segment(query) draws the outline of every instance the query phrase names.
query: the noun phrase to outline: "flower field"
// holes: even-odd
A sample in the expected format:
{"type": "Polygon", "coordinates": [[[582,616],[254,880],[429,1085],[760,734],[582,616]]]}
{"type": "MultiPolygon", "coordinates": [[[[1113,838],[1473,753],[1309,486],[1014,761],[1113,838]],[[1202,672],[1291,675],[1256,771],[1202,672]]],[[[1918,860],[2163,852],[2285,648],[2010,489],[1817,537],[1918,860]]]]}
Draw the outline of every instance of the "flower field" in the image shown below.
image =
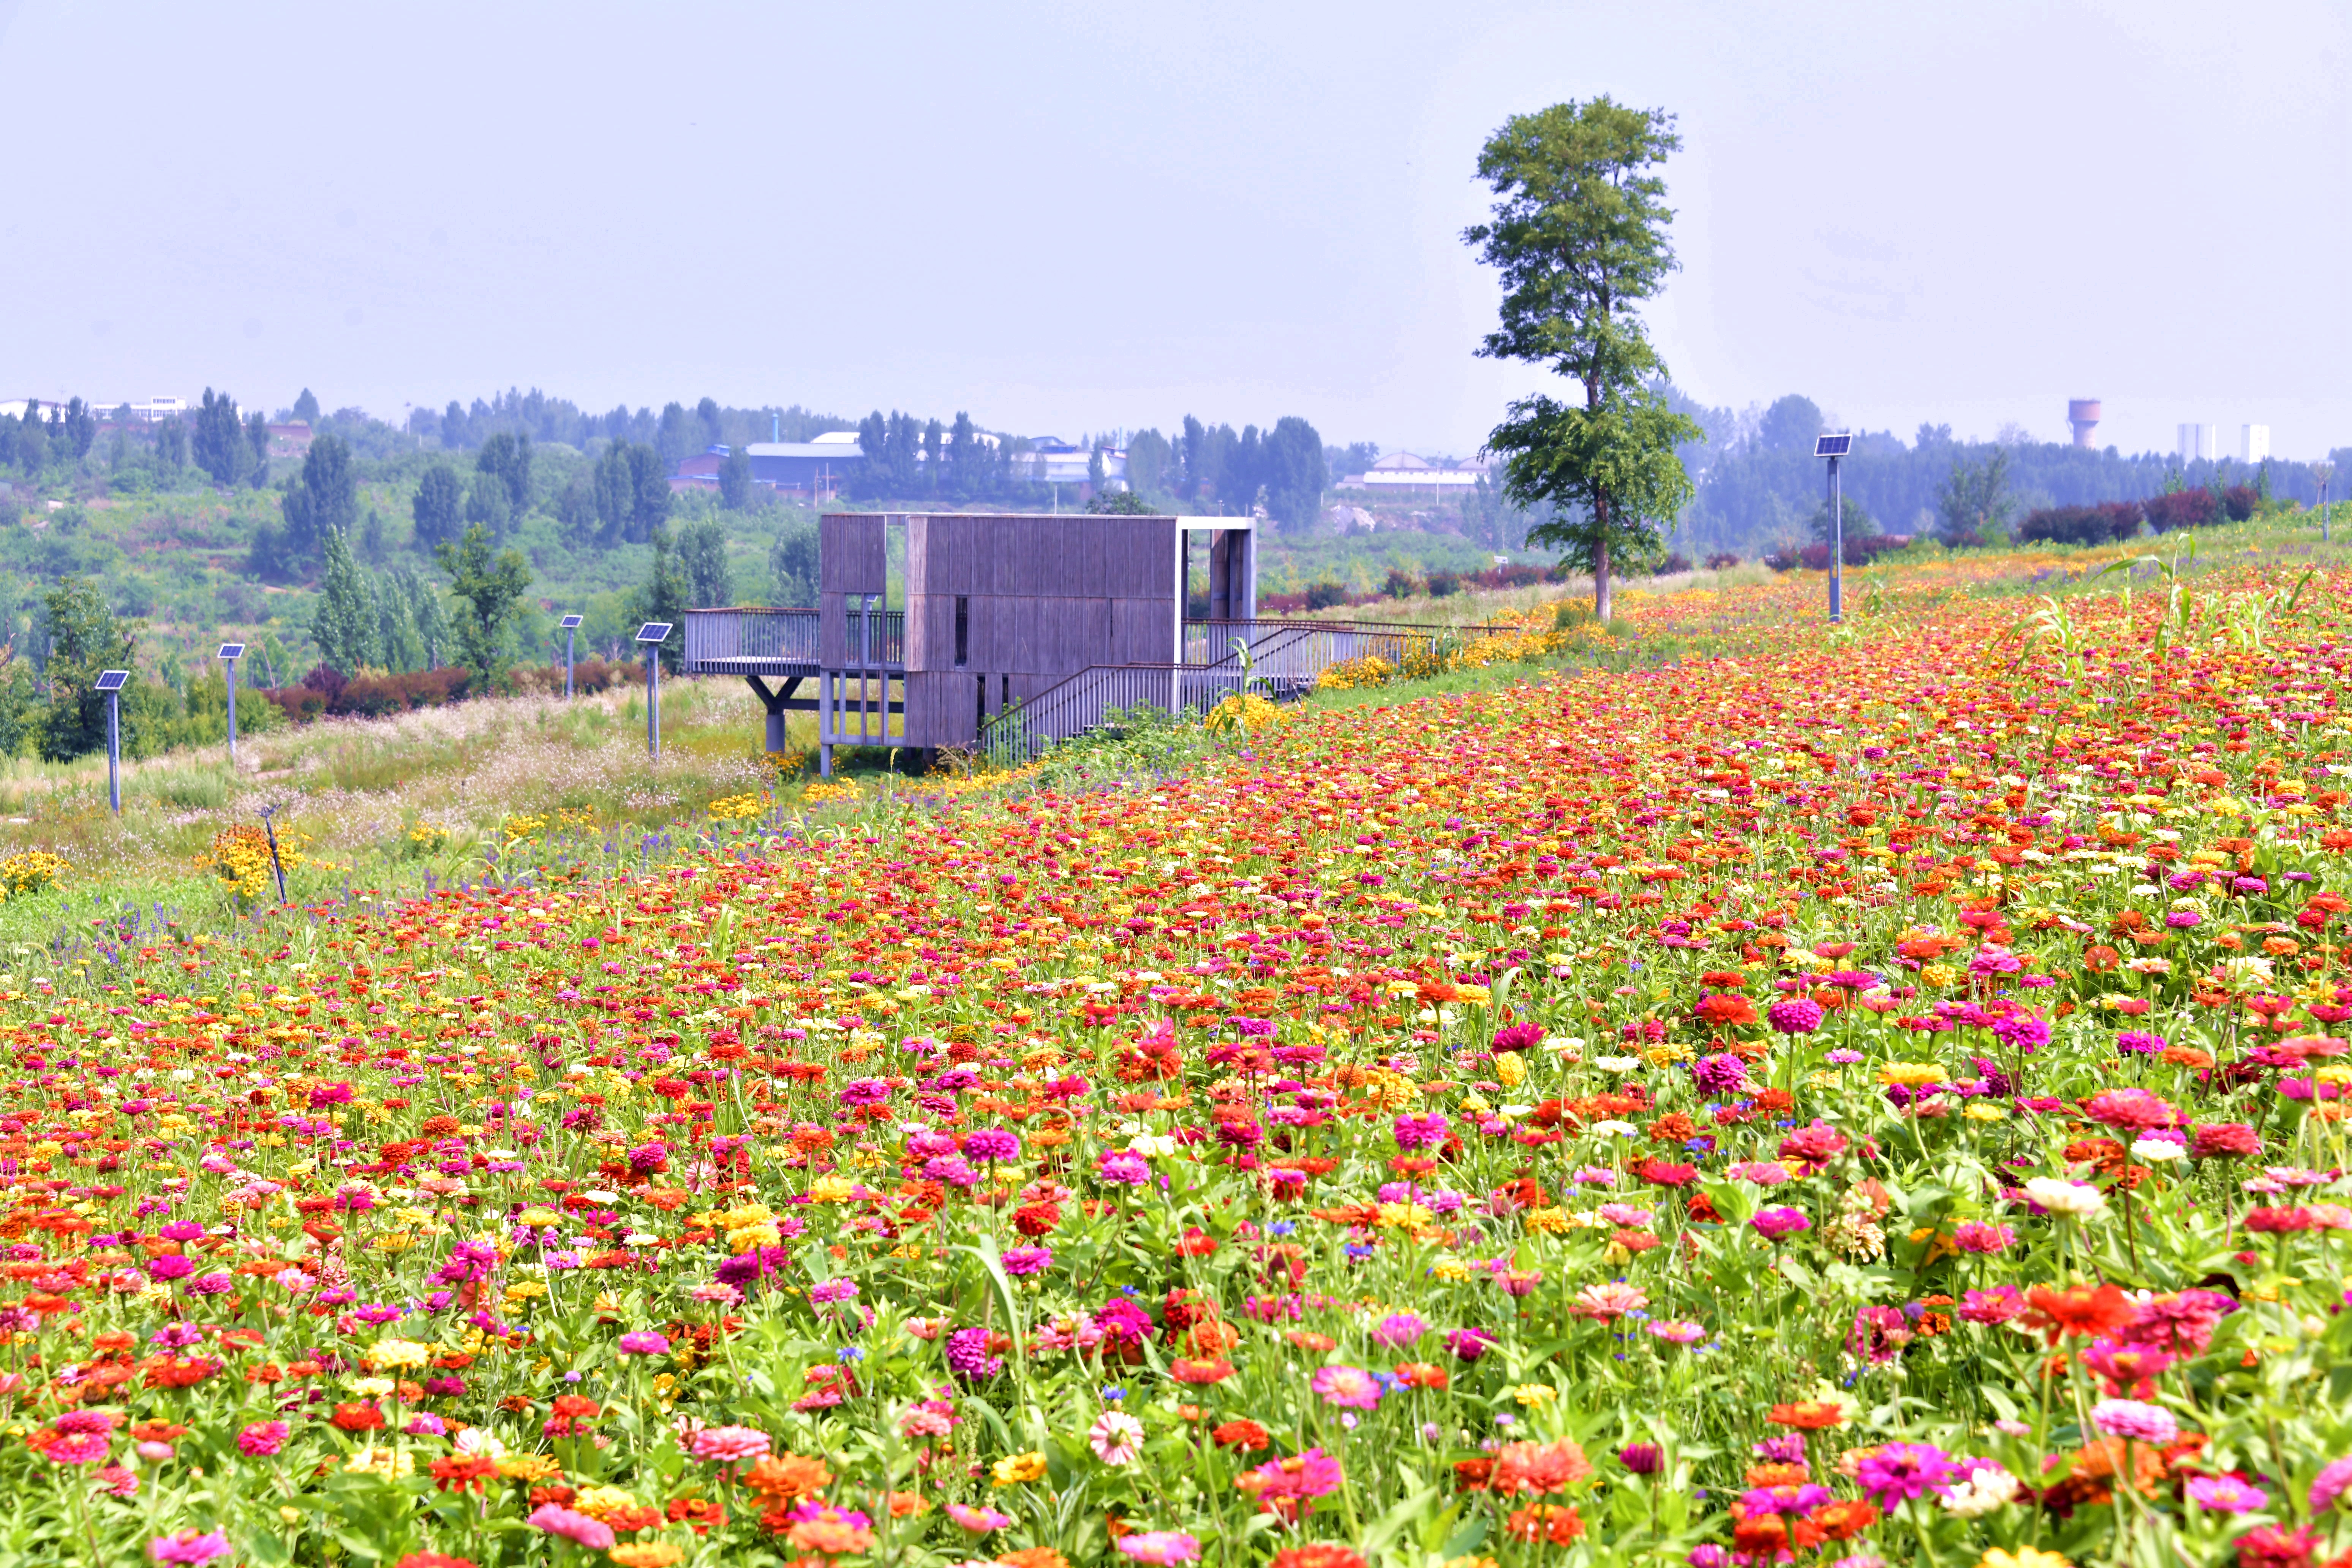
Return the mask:
{"type": "Polygon", "coordinates": [[[2342,1100],[2352,998],[2352,724],[2343,708],[2352,580],[2242,569],[2037,602],[1890,574],[1870,614],[1832,633],[1796,579],[1628,603],[1643,633],[1707,637],[1720,658],[1416,700],[1412,688],[1230,726],[1201,766],[1080,792],[971,788],[882,803],[845,789],[790,817],[730,796],[668,861],[265,913],[208,940],[106,941],[0,978],[1,1481],[0,1561],[899,1565],[1503,1568],[1557,1563],[2313,1564],[2352,1561],[2352,1377],[2342,1100]]]}

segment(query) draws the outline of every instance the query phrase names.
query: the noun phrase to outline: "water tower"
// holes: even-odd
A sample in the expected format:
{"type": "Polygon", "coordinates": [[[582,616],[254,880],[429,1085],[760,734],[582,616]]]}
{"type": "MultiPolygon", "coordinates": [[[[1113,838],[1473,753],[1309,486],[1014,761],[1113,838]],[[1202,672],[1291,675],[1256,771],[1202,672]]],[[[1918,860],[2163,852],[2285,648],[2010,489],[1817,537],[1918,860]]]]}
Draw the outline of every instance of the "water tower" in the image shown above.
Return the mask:
{"type": "Polygon", "coordinates": [[[2101,403],[2097,398],[2070,400],[2068,418],[2073,429],[2073,444],[2075,447],[2087,449],[2093,446],[2093,434],[2101,417],[2101,403]]]}

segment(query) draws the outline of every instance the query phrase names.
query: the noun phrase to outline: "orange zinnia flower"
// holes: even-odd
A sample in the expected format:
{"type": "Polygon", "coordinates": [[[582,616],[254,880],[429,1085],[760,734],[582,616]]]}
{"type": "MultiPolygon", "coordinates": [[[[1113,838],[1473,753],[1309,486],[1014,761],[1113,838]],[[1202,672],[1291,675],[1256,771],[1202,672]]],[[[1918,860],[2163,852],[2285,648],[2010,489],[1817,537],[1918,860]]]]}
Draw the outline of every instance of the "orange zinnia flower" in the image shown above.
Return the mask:
{"type": "Polygon", "coordinates": [[[2029,1327],[2042,1331],[2052,1345],[2067,1337],[2112,1334],[2132,1323],[2137,1310],[2119,1287],[2110,1283],[2095,1287],[2082,1286],[2062,1290],[2036,1285],[2026,1293],[2030,1310],[2024,1319],[2029,1327]]]}

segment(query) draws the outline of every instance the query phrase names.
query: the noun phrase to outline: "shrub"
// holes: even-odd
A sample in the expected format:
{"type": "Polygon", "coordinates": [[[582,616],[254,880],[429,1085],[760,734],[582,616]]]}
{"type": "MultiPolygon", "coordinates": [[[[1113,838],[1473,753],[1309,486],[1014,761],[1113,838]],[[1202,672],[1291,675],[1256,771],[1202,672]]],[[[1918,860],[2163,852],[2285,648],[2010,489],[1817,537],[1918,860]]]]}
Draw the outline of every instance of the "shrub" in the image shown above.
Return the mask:
{"type": "Polygon", "coordinates": [[[1324,581],[1309,584],[1305,596],[1305,607],[1310,611],[1326,609],[1346,605],[1349,597],[1344,586],[1335,582],[1324,581]]]}
{"type": "Polygon", "coordinates": [[[398,674],[367,672],[349,681],[327,710],[331,713],[372,717],[441,705],[461,699],[468,690],[473,672],[463,666],[398,674]]]}
{"type": "Polygon", "coordinates": [[[1420,585],[1414,578],[1401,568],[1392,567],[1388,571],[1381,588],[1381,594],[1388,598],[1400,599],[1411,596],[1418,591],[1420,585]]]}
{"type": "Polygon", "coordinates": [[[2144,515],[2143,507],[2137,501],[2115,501],[2091,505],[2063,506],[2035,510],[2024,519],[2018,532],[2021,541],[2084,545],[2127,539],[2136,534],[2144,515]]]}
{"type": "Polygon", "coordinates": [[[2222,510],[2230,520],[2242,521],[2251,518],[2261,505],[2263,498],[2254,487],[2241,484],[2229,487],[2222,494],[2221,503],[2222,510]]]}
{"type": "Polygon", "coordinates": [[[2147,521],[2153,531],[2160,534],[2179,529],[2207,526],[2215,521],[2221,514],[2221,500],[2210,489],[2197,488],[2148,498],[2142,505],[2147,521]]]}
{"type": "Polygon", "coordinates": [[[1432,597],[1449,597],[1461,591],[1461,574],[1448,568],[1435,568],[1429,572],[1427,579],[1427,591],[1432,597]]]}
{"type": "MultiPolygon", "coordinates": [[[[1847,538],[1843,542],[1843,564],[1850,566],[1866,566],[1879,555],[1903,547],[1906,541],[1882,534],[1847,538]]],[[[1785,551],[1778,556],[1768,555],[1764,560],[1767,565],[1777,571],[1785,571],[1799,565],[1810,571],[1827,571],[1831,559],[1831,546],[1824,542],[1803,546],[1792,555],[1785,551]]]]}
{"type": "Polygon", "coordinates": [[[1693,568],[1691,562],[1678,552],[1668,554],[1658,565],[1653,574],[1662,576],[1677,574],[1690,572],[1693,568]]]}
{"type": "Polygon", "coordinates": [[[1706,557],[1706,564],[1709,570],[1720,571],[1737,567],[1741,564],[1741,557],[1735,553],[1726,552],[1717,552],[1706,557]]]}
{"type": "Polygon", "coordinates": [[[325,698],[329,708],[332,710],[336,700],[348,682],[345,676],[331,667],[322,662],[303,677],[299,684],[301,688],[317,692],[325,698]]]}

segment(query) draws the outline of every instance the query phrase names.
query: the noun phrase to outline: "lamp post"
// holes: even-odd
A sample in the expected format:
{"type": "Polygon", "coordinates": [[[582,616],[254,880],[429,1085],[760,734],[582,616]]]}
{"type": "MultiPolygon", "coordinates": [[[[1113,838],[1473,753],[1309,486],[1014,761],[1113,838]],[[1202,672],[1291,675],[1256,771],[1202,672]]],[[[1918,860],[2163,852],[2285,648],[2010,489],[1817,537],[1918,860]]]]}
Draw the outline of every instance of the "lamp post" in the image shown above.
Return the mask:
{"type": "Polygon", "coordinates": [[[646,671],[648,710],[648,744],[650,756],[657,762],[660,754],[658,678],[660,647],[672,630],[672,623],[644,623],[633,639],[645,649],[646,671]]]}
{"type": "Polygon", "coordinates": [[[2321,532],[2320,537],[2323,543],[2329,542],[2329,512],[2327,497],[2333,472],[2333,465],[2325,461],[2312,464],[2311,472],[2317,485],[2320,506],[2321,532]]]}
{"type": "Polygon", "coordinates": [[[236,704],[236,662],[245,653],[245,645],[241,643],[223,643],[219,647],[217,657],[225,665],[226,701],[226,733],[228,755],[233,776],[236,771],[237,731],[236,704]]]}
{"type": "Polygon", "coordinates": [[[1831,522],[1831,556],[1829,565],[1829,619],[1833,625],[1842,622],[1843,527],[1840,461],[1849,454],[1853,438],[1851,433],[1825,433],[1817,437],[1815,458],[1827,459],[1828,506],[1831,522]]]}
{"type": "Polygon", "coordinates": [[[559,626],[566,632],[566,647],[565,666],[566,675],[565,696],[569,700],[573,695],[574,639],[577,628],[583,624],[583,617],[576,614],[563,616],[559,626]]]}
{"type": "Polygon", "coordinates": [[[110,669],[100,673],[94,689],[107,697],[107,749],[110,805],[114,815],[121,816],[119,703],[120,692],[129,678],[129,670],[110,669]]]}

